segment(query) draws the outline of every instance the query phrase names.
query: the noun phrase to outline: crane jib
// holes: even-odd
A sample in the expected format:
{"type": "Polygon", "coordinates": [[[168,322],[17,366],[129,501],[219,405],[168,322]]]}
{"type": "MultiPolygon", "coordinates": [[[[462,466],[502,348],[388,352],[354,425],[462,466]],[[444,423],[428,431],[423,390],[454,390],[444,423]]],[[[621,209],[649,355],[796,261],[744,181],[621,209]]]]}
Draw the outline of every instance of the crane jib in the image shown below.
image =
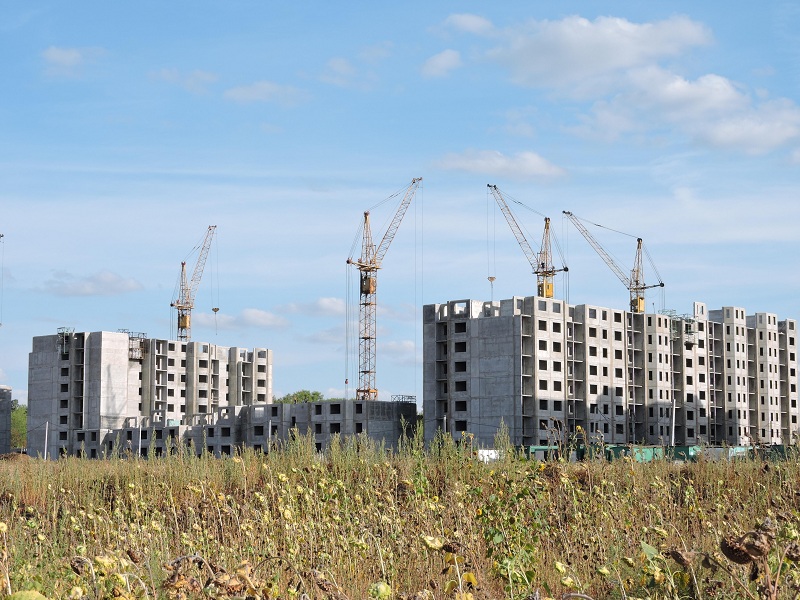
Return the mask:
{"type": "Polygon", "coordinates": [[[180,287],[178,299],[170,305],[178,309],[177,327],[178,341],[189,341],[191,337],[191,312],[194,307],[194,300],[204,269],[215,231],[217,225],[210,225],[206,232],[191,279],[187,281],[186,262],[181,263],[180,287]]]}

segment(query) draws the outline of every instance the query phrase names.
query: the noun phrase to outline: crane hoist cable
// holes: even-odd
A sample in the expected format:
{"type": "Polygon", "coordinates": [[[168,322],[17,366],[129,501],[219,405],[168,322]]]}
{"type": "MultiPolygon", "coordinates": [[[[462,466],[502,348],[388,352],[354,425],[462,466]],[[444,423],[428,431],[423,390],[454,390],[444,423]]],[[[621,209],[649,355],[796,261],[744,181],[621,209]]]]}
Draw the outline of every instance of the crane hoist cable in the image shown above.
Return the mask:
{"type": "Polygon", "coordinates": [[[665,286],[648,252],[644,251],[660,283],[648,285],[644,282],[644,271],[642,258],[644,246],[641,238],[587,221],[585,223],[613,231],[637,239],[637,245],[633,268],[628,275],[618,263],[594,237],[585,226],[584,221],[569,211],[562,212],[568,218],[607,265],[629,291],[630,297],[630,312],[635,313],[642,313],[646,312],[645,301],[645,290],[657,287],[663,288],[665,286]]]}
{"type": "Polygon", "coordinates": [[[556,270],[552,262],[550,219],[544,215],[544,230],[539,252],[535,252],[531,247],[505,199],[503,194],[496,185],[488,184],[489,189],[494,197],[519,245],[531,266],[533,272],[537,277],[537,295],[541,297],[552,298],[554,294],[553,278],[556,273],[569,270],[566,266],[556,270]]]}
{"type": "MultiPolygon", "coordinates": [[[[565,254],[557,236],[552,235],[552,241],[555,246],[564,272],[569,272],[566,263],[565,254]]],[[[520,201],[510,197],[512,202],[544,218],[548,218],[546,215],[526,205],[520,201]]]]}

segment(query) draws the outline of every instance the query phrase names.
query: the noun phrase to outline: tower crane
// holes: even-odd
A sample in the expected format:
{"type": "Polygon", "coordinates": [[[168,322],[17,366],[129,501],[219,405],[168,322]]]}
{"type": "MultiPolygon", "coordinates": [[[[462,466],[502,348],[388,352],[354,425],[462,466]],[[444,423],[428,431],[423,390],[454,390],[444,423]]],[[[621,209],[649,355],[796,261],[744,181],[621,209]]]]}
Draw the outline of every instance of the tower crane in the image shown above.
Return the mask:
{"type": "Polygon", "coordinates": [[[591,234],[578,217],[568,211],[562,212],[573,224],[630,292],[630,309],[632,313],[645,313],[645,290],[657,287],[664,287],[664,283],[656,271],[659,283],[650,285],[646,285],[644,281],[644,273],[642,257],[643,247],[643,238],[637,238],[637,248],[633,267],[628,276],[622,269],[591,234]]]}
{"type": "Polygon", "coordinates": [[[544,217],[544,230],[539,253],[535,252],[529,244],[497,185],[487,184],[501,210],[517,241],[537,277],[537,295],[541,297],[552,298],[554,293],[553,279],[555,274],[562,271],[567,272],[568,268],[555,269],[552,260],[552,254],[550,232],[550,221],[549,217],[544,217]]]}
{"type": "Polygon", "coordinates": [[[422,177],[414,178],[406,189],[403,199],[376,249],[371,232],[370,211],[365,211],[363,216],[361,257],[356,259],[351,256],[346,263],[356,266],[360,273],[359,328],[359,382],[356,392],[356,400],[376,400],[378,395],[375,383],[376,345],[376,306],[377,272],[387,251],[395,236],[401,222],[422,181],[422,177]]]}
{"type": "MultiPolygon", "coordinates": [[[[201,246],[197,261],[190,281],[187,282],[186,261],[181,261],[181,271],[178,298],[169,305],[177,309],[177,329],[179,341],[191,341],[191,312],[194,307],[194,300],[204,269],[208,254],[215,231],[217,225],[213,225],[208,228],[201,246]]],[[[213,307],[213,312],[218,312],[219,308],[213,307]]]]}

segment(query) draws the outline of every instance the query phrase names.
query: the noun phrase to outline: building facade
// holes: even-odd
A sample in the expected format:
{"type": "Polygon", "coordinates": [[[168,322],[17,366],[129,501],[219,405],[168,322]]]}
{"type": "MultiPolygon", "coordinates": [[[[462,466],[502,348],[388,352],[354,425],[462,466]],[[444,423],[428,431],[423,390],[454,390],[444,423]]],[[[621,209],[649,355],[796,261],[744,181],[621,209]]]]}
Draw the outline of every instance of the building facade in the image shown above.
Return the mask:
{"type": "Polygon", "coordinates": [[[12,387],[2,385],[0,388],[0,454],[5,454],[11,452],[11,424],[12,402],[12,387]]]}
{"type": "Polygon", "coordinates": [[[272,351],[264,348],[247,349],[202,343],[154,339],[131,332],[77,332],[62,328],[57,334],[34,337],[29,359],[28,452],[35,456],[83,455],[93,459],[118,453],[157,457],[179,444],[220,456],[232,454],[238,446],[264,450],[295,434],[312,435],[318,451],[326,448],[334,435],[364,434],[394,447],[405,432],[404,425],[416,425],[416,401],[325,401],[297,404],[272,404],[272,351]]]}
{"type": "Polygon", "coordinates": [[[417,409],[415,399],[409,400],[377,401],[371,400],[322,401],[296,404],[280,403],[264,406],[255,405],[243,408],[242,444],[260,450],[269,448],[271,444],[277,441],[289,439],[293,431],[313,436],[317,451],[327,447],[334,436],[364,435],[374,440],[383,442],[389,447],[395,448],[403,435],[411,436],[417,421],[417,409]]]}
{"type": "Polygon", "coordinates": [[[473,433],[480,444],[491,445],[502,420],[515,445],[550,445],[582,430],[592,439],[613,443],[742,445],[791,443],[798,432],[797,379],[797,322],[791,319],[779,320],[774,313],[756,313],[748,317],[740,306],[711,311],[701,302],[694,303],[692,314],[642,314],[591,305],[570,305],[561,300],[538,297],[516,297],[506,300],[490,302],[460,300],[424,306],[423,318],[424,390],[423,407],[426,441],[438,431],[473,433]]]}
{"type": "Polygon", "coordinates": [[[134,442],[127,435],[132,430],[166,430],[181,438],[202,415],[216,415],[224,407],[272,402],[272,352],[264,348],[247,349],[196,342],[182,342],[148,338],[144,335],[127,332],[77,332],[62,328],[56,335],[34,337],[29,357],[28,444],[30,453],[51,457],[84,453],[90,456],[99,456],[113,450],[117,442],[134,442]]]}

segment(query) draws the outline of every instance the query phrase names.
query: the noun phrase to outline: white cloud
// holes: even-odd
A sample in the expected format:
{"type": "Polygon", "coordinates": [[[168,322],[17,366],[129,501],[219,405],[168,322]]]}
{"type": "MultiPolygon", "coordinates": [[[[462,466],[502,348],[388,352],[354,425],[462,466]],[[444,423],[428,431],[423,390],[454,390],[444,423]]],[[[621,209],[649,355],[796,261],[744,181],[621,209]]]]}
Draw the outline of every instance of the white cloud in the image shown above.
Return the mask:
{"type": "Polygon", "coordinates": [[[240,320],[244,326],[251,326],[268,328],[285,327],[288,323],[285,319],[270,312],[254,308],[246,308],[241,311],[240,320]]]}
{"type": "Polygon", "coordinates": [[[195,70],[189,73],[183,74],[177,69],[165,69],[155,72],[152,76],[156,79],[177,85],[192,93],[205,93],[209,84],[216,82],[218,78],[216,74],[200,70],[195,70]]]}
{"type": "Polygon", "coordinates": [[[109,271],[103,271],[80,278],[64,271],[55,271],[52,278],[45,282],[42,291],[58,296],[110,296],[123,294],[139,290],[144,287],[137,281],[130,278],[124,278],[109,271]]]}
{"type": "Polygon", "coordinates": [[[428,77],[442,77],[448,75],[452,70],[457,68],[462,65],[461,57],[459,52],[451,49],[447,49],[429,58],[423,65],[421,69],[423,76],[428,77]]]}
{"type": "Polygon", "coordinates": [[[309,316],[344,316],[346,311],[346,305],[344,299],[333,297],[322,297],[311,303],[293,303],[279,307],[279,310],[295,314],[299,313],[309,316]]]}
{"type": "Polygon", "coordinates": [[[342,87],[346,87],[352,83],[356,76],[356,68],[347,59],[339,57],[334,57],[329,60],[326,66],[326,70],[321,77],[322,81],[342,87]]]}
{"type": "MultiPolygon", "coordinates": [[[[575,133],[612,140],[633,133],[674,137],[676,133],[702,145],[751,154],[763,154],[800,139],[800,107],[789,99],[771,99],[765,90],[751,90],[726,77],[711,73],[690,79],[662,66],[662,61],[679,59],[693,48],[711,43],[712,35],[706,26],[685,16],[676,16],[660,21],[637,23],[614,17],[599,17],[591,21],[581,16],[570,16],[557,21],[535,20],[507,29],[493,39],[505,40],[486,52],[487,58],[507,68],[513,82],[522,86],[548,88],[558,94],[593,101],[589,114],[579,117],[584,124],[570,129],[575,133]]],[[[461,30],[476,33],[486,31],[464,15],[453,15],[448,23],[461,30]]],[[[519,135],[531,135],[533,131],[524,119],[510,119],[506,131],[519,135]]],[[[492,162],[490,157],[481,156],[479,161],[470,161],[474,170],[483,170],[476,162],[492,162]]]]}
{"type": "Polygon", "coordinates": [[[614,140],[624,134],[643,130],[654,125],[652,122],[646,122],[638,118],[628,103],[621,102],[617,101],[608,102],[603,100],[596,102],[591,111],[591,115],[581,117],[582,125],[574,127],[567,127],[568,131],[590,138],[599,138],[607,140],[614,140]]]}
{"type": "MultiPolygon", "coordinates": [[[[641,236],[660,269],[664,261],[678,260],[668,254],[673,251],[690,254],[700,247],[723,253],[733,248],[735,252],[759,254],[759,245],[775,243],[796,244],[800,241],[800,230],[795,226],[800,218],[800,204],[792,201],[796,191],[793,187],[762,182],[758,185],[733,186],[742,189],[728,190],[710,189],[703,178],[696,182],[685,182],[685,174],[699,158],[697,153],[678,157],[663,169],[674,172],[675,178],[661,174],[658,187],[670,188],[667,193],[647,198],[650,205],[670,206],[670,210],[660,214],[658,219],[641,219],[636,209],[642,205],[642,197],[622,196],[611,202],[600,198],[595,204],[595,215],[591,216],[592,209],[581,215],[591,222],[596,218],[598,222],[617,230],[641,236]]],[[[633,247],[631,239],[606,232],[598,232],[598,241],[612,254],[620,258],[620,264],[626,264],[632,255],[633,247]]],[[[698,258],[691,268],[710,263],[708,255],[698,258]]],[[[668,292],[677,284],[674,273],[670,278],[668,292]]],[[[584,250],[591,252],[587,245],[584,250]]]]}
{"type": "Polygon", "coordinates": [[[226,329],[224,330],[236,329],[238,325],[235,317],[222,312],[214,314],[194,311],[192,315],[192,325],[213,328],[226,329]]]}
{"type": "MultiPolygon", "coordinates": [[[[758,193],[754,194],[748,193],[738,197],[712,198],[697,196],[687,197],[675,193],[675,203],[676,213],[671,213],[669,220],[673,221],[673,227],[682,228],[686,220],[680,218],[681,215],[692,214],[692,224],[669,239],[673,242],[678,241],[688,244],[703,244],[710,245],[730,243],[735,247],[780,242],[795,244],[800,240],[800,233],[795,225],[800,216],[800,206],[790,200],[792,193],[772,190],[776,195],[768,199],[758,193]],[[781,219],[774,219],[777,214],[783,215],[781,219]],[[752,210],[755,205],[759,207],[757,211],[752,210]]],[[[679,229],[671,228],[674,233],[679,229]]]]}
{"type": "Polygon", "coordinates": [[[229,315],[221,312],[216,314],[210,313],[194,313],[193,318],[195,324],[207,327],[216,327],[229,330],[234,329],[246,329],[255,327],[259,328],[274,329],[281,329],[287,327],[289,324],[287,320],[271,312],[255,308],[245,308],[237,315],[229,315]]]}
{"type": "Polygon", "coordinates": [[[391,54],[391,50],[393,46],[391,42],[383,42],[373,45],[364,47],[359,51],[354,60],[339,56],[329,59],[325,65],[325,69],[319,77],[320,81],[340,87],[361,90],[373,90],[379,78],[374,69],[391,54]]]}
{"type": "Polygon", "coordinates": [[[529,138],[534,137],[536,132],[533,126],[529,123],[520,119],[510,119],[504,128],[504,131],[510,135],[529,138]]]}
{"type": "Polygon", "coordinates": [[[565,174],[564,170],[532,152],[522,152],[510,157],[496,151],[476,151],[472,150],[459,154],[451,153],[442,158],[436,165],[440,168],[448,170],[457,170],[496,176],[510,177],[517,179],[523,179],[560,176],[565,174]]]}
{"type": "Polygon", "coordinates": [[[652,108],[664,113],[671,118],[704,118],[725,112],[746,108],[750,101],[733,82],[723,77],[712,74],[702,76],[694,81],[690,81],[678,75],[657,67],[651,67],[630,72],[628,80],[636,95],[631,100],[636,106],[652,108]]]}
{"type": "Polygon", "coordinates": [[[538,114],[538,109],[529,107],[527,108],[520,108],[508,110],[505,115],[506,119],[506,124],[503,129],[508,134],[521,137],[535,137],[536,131],[530,121],[535,119],[538,114]]]}
{"type": "Polygon", "coordinates": [[[302,336],[302,340],[315,344],[331,344],[337,346],[344,346],[346,339],[345,329],[343,325],[324,329],[302,336]]]}
{"type": "Polygon", "coordinates": [[[74,48],[62,48],[51,46],[42,52],[42,56],[49,65],[65,68],[72,68],[77,66],[82,62],[83,58],[81,50],[74,48]]]}
{"type": "Polygon", "coordinates": [[[86,63],[96,58],[102,54],[103,50],[99,48],[73,48],[50,46],[41,53],[41,55],[45,63],[45,73],[50,76],[54,76],[69,77],[78,75],[81,67],[86,63]]]}
{"type": "Polygon", "coordinates": [[[377,76],[372,72],[357,68],[352,62],[345,58],[341,57],[334,57],[329,60],[324,71],[320,77],[322,82],[345,88],[350,88],[363,90],[367,90],[372,88],[377,80],[377,76]]]}
{"type": "Polygon", "coordinates": [[[391,304],[384,302],[380,302],[377,307],[377,316],[381,321],[388,320],[404,322],[414,322],[417,315],[415,305],[406,303],[400,304],[391,304]]]}
{"type": "Polygon", "coordinates": [[[321,314],[324,314],[330,316],[344,316],[346,307],[344,299],[332,297],[324,297],[319,299],[315,302],[315,306],[321,314]]]}
{"type": "Polygon", "coordinates": [[[298,104],[307,99],[308,95],[305,91],[290,85],[283,85],[268,81],[261,81],[248,85],[235,87],[225,91],[224,97],[230,100],[241,103],[264,102],[274,102],[281,105],[288,106],[293,106],[298,104]]]}
{"type": "Polygon", "coordinates": [[[461,32],[471,33],[479,35],[486,35],[491,33],[495,28],[488,19],[474,14],[452,14],[446,18],[445,25],[451,28],[461,32]]]}
{"type": "Polygon", "coordinates": [[[739,150],[749,154],[763,154],[788,143],[800,139],[800,107],[787,100],[777,100],[737,114],[727,115],[715,120],[698,123],[695,133],[698,138],[713,146],[739,150]]]}
{"type": "Polygon", "coordinates": [[[506,44],[490,50],[487,56],[510,70],[513,79],[517,84],[535,87],[551,86],[562,87],[568,86],[580,91],[600,85],[609,86],[612,82],[607,78],[624,70],[649,64],[660,59],[677,56],[693,46],[708,44],[711,40],[711,34],[703,25],[688,18],[679,16],[653,23],[636,24],[621,18],[599,17],[593,21],[577,16],[571,16],[559,21],[532,21],[520,27],[507,31],[504,37],[509,40],[506,44]]]}
{"type": "Polygon", "coordinates": [[[414,365],[416,362],[416,354],[418,349],[421,353],[421,346],[419,349],[413,341],[406,340],[402,341],[395,341],[379,342],[377,351],[379,360],[383,357],[392,362],[405,365],[414,365]]]}
{"type": "Polygon", "coordinates": [[[359,52],[359,58],[364,61],[370,63],[377,63],[387,58],[391,55],[391,51],[393,47],[392,43],[388,41],[365,47],[359,52]]]}
{"type": "Polygon", "coordinates": [[[791,164],[800,165],[800,148],[797,148],[791,152],[790,159],[791,164]]]}
{"type": "Polygon", "coordinates": [[[626,132],[664,127],[680,132],[705,145],[753,154],[765,153],[800,138],[800,107],[787,99],[771,100],[758,96],[758,104],[742,87],[723,77],[711,74],[702,76],[692,81],[657,67],[632,70],[618,94],[612,101],[599,100],[594,106],[584,132],[613,139],[626,132]]]}

